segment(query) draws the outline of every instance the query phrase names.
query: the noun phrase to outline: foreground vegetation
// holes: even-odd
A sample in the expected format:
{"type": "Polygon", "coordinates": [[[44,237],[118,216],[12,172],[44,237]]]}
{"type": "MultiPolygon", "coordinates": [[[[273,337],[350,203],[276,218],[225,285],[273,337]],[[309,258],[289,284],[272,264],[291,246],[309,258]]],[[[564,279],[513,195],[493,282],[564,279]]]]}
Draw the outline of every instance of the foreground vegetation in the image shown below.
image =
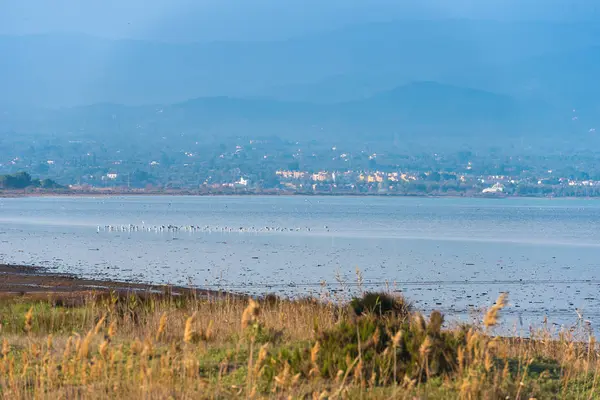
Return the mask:
{"type": "Polygon", "coordinates": [[[531,331],[528,339],[492,336],[507,298],[503,295],[483,314],[480,326],[458,325],[448,329],[441,313],[435,311],[426,317],[415,311],[403,298],[385,294],[367,293],[343,305],[328,298],[291,301],[271,297],[255,300],[232,296],[173,296],[165,293],[148,296],[130,295],[88,296],[82,304],[68,306],[59,300],[36,301],[14,298],[0,303],[1,340],[0,363],[0,394],[8,399],[116,398],[248,398],[293,398],[312,399],[367,398],[381,399],[396,398],[462,399],[600,398],[598,384],[599,360],[595,339],[575,329],[556,333],[531,331]]]}

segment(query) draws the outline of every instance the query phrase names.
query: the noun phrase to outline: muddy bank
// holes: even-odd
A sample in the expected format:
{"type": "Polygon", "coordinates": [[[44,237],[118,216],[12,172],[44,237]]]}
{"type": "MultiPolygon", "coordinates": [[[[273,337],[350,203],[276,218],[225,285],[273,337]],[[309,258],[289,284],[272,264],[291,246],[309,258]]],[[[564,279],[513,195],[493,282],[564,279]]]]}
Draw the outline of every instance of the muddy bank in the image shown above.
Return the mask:
{"type": "Polygon", "coordinates": [[[141,296],[167,294],[169,295],[212,296],[225,295],[218,292],[174,286],[154,285],[106,280],[80,278],[74,275],[52,273],[40,267],[35,267],[0,264],[0,299],[23,297],[29,299],[46,299],[51,298],[74,301],[90,296],[119,295],[119,296],[128,295],[133,293],[141,296]]]}

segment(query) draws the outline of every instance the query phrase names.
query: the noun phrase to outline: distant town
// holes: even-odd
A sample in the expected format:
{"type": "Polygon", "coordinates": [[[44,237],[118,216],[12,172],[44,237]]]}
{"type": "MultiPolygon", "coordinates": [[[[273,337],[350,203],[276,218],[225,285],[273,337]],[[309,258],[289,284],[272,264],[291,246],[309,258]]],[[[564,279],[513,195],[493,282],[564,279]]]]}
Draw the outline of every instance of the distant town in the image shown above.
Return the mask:
{"type": "Polygon", "coordinates": [[[600,157],[595,153],[571,155],[565,150],[553,153],[532,148],[516,149],[487,148],[472,150],[450,149],[438,153],[404,145],[350,144],[302,143],[271,138],[261,139],[232,139],[206,143],[188,140],[176,142],[162,138],[164,142],[116,143],[55,139],[42,142],[13,141],[5,140],[0,145],[0,189],[65,190],[76,192],[123,192],[140,193],[185,192],[203,194],[356,194],[462,196],[517,196],[600,197],[600,157]],[[24,184],[9,177],[20,172],[28,174],[32,182],[24,184]]]}

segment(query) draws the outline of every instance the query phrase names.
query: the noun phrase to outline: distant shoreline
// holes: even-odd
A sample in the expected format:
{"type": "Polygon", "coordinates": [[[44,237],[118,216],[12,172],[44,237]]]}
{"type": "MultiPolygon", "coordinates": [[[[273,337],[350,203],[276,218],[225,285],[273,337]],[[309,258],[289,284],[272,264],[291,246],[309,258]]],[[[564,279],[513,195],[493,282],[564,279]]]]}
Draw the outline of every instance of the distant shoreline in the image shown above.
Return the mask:
{"type": "Polygon", "coordinates": [[[54,197],[101,197],[144,196],[169,196],[176,197],[180,196],[201,197],[244,197],[248,196],[279,197],[374,197],[435,198],[465,198],[488,199],[585,199],[592,200],[598,197],[582,196],[530,196],[499,194],[485,194],[475,193],[462,195],[456,194],[430,194],[408,193],[354,193],[306,192],[273,191],[255,192],[203,192],[187,190],[159,191],[131,190],[88,190],[84,191],[56,190],[43,191],[39,190],[34,191],[22,190],[0,190],[0,198],[54,197]]]}

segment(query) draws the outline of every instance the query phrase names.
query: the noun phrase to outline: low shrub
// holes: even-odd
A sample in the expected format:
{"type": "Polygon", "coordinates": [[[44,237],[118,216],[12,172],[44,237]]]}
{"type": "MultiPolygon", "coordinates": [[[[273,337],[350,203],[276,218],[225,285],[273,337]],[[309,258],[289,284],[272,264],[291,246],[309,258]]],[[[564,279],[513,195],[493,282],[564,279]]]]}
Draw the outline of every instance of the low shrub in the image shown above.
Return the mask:
{"type": "Polygon", "coordinates": [[[406,317],[412,312],[413,308],[412,304],[406,300],[402,295],[393,295],[381,292],[367,292],[361,297],[356,297],[351,300],[350,306],[356,315],[369,314],[373,314],[380,317],[383,316],[406,317]]]}

